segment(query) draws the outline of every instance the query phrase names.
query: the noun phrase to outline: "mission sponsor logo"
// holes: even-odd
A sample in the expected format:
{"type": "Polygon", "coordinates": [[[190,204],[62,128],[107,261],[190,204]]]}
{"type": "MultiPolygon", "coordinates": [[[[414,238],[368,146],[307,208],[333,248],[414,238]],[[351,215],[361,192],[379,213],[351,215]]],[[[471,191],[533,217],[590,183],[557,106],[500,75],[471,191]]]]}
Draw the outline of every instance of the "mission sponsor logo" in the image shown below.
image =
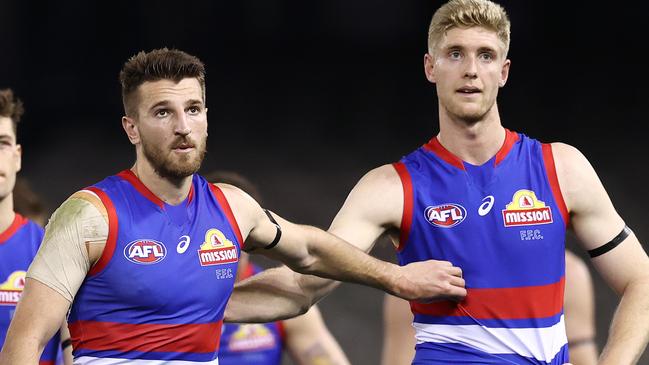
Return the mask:
{"type": "Polygon", "coordinates": [[[505,227],[525,226],[532,225],[548,224],[553,222],[552,213],[551,208],[546,206],[544,202],[537,199],[536,195],[533,191],[527,190],[519,190],[514,195],[511,203],[507,204],[505,209],[502,212],[505,227]]]}
{"type": "Polygon", "coordinates": [[[238,256],[237,249],[233,242],[226,237],[219,229],[209,229],[205,235],[205,240],[198,251],[198,254],[201,266],[219,265],[237,262],[238,260],[238,256]]]}
{"type": "Polygon", "coordinates": [[[138,264],[147,265],[155,264],[161,261],[166,257],[167,251],[166,247],[162,242],[146,239],[139,239],[129,243],[124,250],[124,255],[128,261],[138,264]]]}
{"type": "Polygon", "coordinates": [[[26,271],[14,271],[8,276],[7,280],[0,285],[0,305],[15,306],[18,302],[22,294],[23,289],[25,284],[25,279],[26,271]]]}
{"type": "Polygon", "coordinates": [[[239,326],[238,330],[232,334],[228,343],[228,349],[233,352],[248,351],[257,351],[267,349],[276,346],[276,342],[275,337],[269,328],[262,324],[244,324],[239,326]]]}
{"type": "Polygon", "coordinates": [[[445,228],[451,228],[461,223],[467,216],[466,210],[462,205],[451,203],[435,206],[430,206],[425,209],[424,214],[427,221],[434,226],[445,228]]]}

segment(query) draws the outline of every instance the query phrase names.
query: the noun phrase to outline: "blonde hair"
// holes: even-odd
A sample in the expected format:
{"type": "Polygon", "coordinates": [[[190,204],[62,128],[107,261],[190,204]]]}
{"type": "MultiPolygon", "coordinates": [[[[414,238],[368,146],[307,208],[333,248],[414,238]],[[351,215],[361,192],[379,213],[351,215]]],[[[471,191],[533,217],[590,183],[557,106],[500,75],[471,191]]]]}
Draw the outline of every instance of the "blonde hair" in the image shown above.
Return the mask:
{"type": "Polygon", "coordinates": [[[508,52],[510,40],[510,22],[508,16],[503,7],[489,0],[450,0],[436,11],[433,16],[429,27],[428,38],[428,51],[433,56],[438,44],[447,31],[455,27],[464,28],[479,26],[491,30],[497,33],[498,38],[504,43],[504,55],[508,52]]]}

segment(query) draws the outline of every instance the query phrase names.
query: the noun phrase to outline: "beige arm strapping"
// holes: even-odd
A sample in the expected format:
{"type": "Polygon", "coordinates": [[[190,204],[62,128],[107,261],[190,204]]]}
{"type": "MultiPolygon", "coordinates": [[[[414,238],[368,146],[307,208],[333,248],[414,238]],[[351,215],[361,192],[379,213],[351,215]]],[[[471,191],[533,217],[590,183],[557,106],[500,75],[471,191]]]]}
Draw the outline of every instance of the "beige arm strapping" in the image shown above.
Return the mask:
{"type": "Polygon", "coordinates": [[[46,227],[43,242],[27,273],[27,277],[37,280],[56,291],[69,301],[72,302],[75,295],[91,266],[91,262],[95,262],[103,250],[108,236],[108,226],[105,209],[96,196],[88,191],[82,191],[75,194],[67,200],[55,211],[46,227]]]}

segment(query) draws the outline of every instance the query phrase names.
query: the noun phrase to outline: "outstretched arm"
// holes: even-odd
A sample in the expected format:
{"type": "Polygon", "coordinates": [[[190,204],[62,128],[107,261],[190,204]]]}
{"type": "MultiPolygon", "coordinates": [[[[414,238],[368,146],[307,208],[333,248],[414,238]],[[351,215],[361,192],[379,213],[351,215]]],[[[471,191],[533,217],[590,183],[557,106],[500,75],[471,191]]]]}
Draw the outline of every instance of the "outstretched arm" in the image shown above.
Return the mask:
{"type": "MultiPolygon", "coordinates": [[[[399,230],[403,205],[403,194],[400,180],[392,165],[385,165],[370,172],[362,178],[350,194],[328,231],[357,247],[352,247],[341,240],[310,227],[306,227],[307,234],[294,233],[289,241],[282,240],[276,248],[262,252],[280,259],[287,254],[289,258],[297,253],[309,253],[301,256],[317,264],[302,266],[287,265],[304,274],[314,274],[331,279],[356,282],[376,287],[406,299],[419,299],[460,298],[466,295],[460,269],[445,261],[432,261],[413,263],[402,268],[373,258],[363,253],[371,249],[376,239],[388,229],[399,230]],[[306,236],[312,238],[305,241],[306,236]]],[[[265,321],[292,316],[301,313],[335,287],[335,282],[310,276],[290,274],[285,268],[262,273],[237,285],[226,312],[226,320],[238,322],[255,321],[265,321]],[[276,308],[265,308],[263,313],[253,309],[255,303],[268,301],[278,304],[276,308]],[[278,294],[285,297],[278,299],[278,294]]],[[[272,227],[263,239],[256,238],[263,242],[270,242],[276,232],[272,227]]],[[[293,225],[284,221],[282,228],[286,225],[292,230],[293,225]]]]}
{"type": "MultiPolygon", "coordinates": [[[[593,264],[605,280],[622,298],[613,319],[607,343],[599,360],[599,364],[636,364],[649,339],[649,259],[635,235],[631,233],[615,248],[592,259],[593,264]]],[[[615,210],[605,190],[591,165],[581,153],[574,148],[563,144],[552,144],[560,187],[571,216],[571,220],[574,231],[586,250],[591,251],[609,243],[623,230],[624,222],[615,210]]]]}

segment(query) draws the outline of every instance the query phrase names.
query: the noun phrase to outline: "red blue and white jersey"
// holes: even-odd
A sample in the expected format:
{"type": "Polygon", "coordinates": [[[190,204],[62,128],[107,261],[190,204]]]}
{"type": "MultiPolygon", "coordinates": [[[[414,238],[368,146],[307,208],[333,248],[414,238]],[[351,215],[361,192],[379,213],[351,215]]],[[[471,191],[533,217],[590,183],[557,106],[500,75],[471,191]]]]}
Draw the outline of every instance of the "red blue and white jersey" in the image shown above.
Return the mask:
{"type": "Polygon", "coordinates": [[[175,206],[166,204],[157,197],[128,169],[86,189],[99,197],[107,209],[109,225],[108,239],[101,257],[91,269],[76,295],[68,320],[73,342],[75,364],[170,364],[219,364],[217,356],[225,306],[231,294],[235,280],[239,254],[243,240],[238,226],[222,191],[198,175],[194,175],[190,192],[185,201],[175,206]]]}
{"type": "Polygon", "coordinates": [[[468,293],[467,297],[459,303],[447,301],[426,304],[411,302],[417,341],[415,364],[562,364],[568,361],[568,354],[563,312],[565,231],[568,220],[568,213],[559,188],[550,145],[541,143],[524,135],[507,130],[505,142],[500,150],[491,160],[480,166],[464,162],[444,148],[436,138],[394,164],[404,187],[404,207],[398,256],[401,265],[431,259],[448,261],[462,269],[468,293]]]}
{"type": "MultiPolygon", "coordinates": [[[[284,346],[284,328],[282,322],[278,322],[251,324],[245,324],[227,323],[223,325],[223,330],[219,352],[219,365],[280,365],[284,346]]],[[[262,271],[259,267],[249,264],[244,270],[240,280],[243,280],[262,271]]]]}
{"type": "MultiPolygon", "coordinates": [[[[16,213],[13,222],[4,232],[0,233],[0,344],[4,343],[9,326],[14,314],[16,305],[22,294],[25,282],[26,271],[34,258],[42,241],[43,235],[43,229],[35,223],[16,213]]],[[[39,363],[43,365],[53,365],[62,361],[62,352],[60,348],[60,337],[58,331],[53,338],[46,344],[39,363]]]]}

